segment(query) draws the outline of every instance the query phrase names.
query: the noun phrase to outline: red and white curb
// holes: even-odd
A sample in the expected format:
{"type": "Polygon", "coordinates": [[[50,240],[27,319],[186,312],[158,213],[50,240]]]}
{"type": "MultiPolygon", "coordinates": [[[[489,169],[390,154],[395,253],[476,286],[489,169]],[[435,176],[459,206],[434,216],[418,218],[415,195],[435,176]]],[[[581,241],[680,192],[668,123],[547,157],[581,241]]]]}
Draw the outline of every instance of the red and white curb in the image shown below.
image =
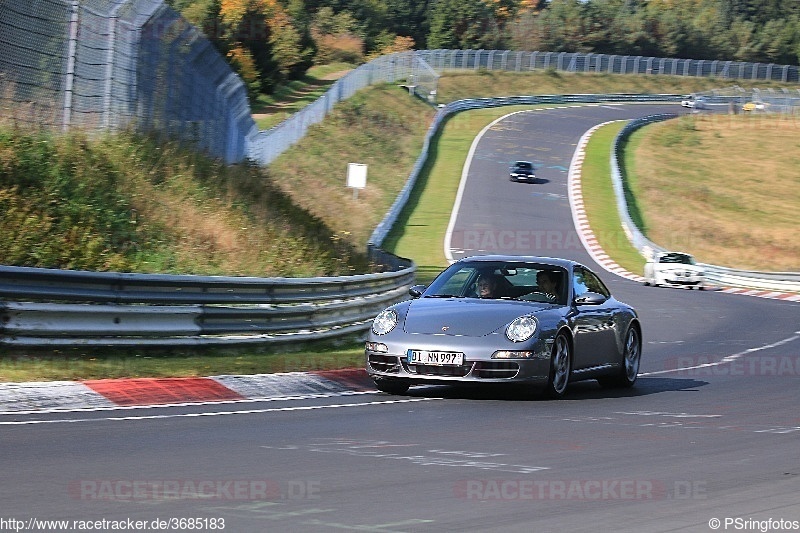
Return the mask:
{"type": "Polygon", "coordinates": [[[582,166],[586,155],[586,147],[591,137],[598,129],[618,121],[609,121],[597,125],[586,131],[579,141],[568,171],[568,195],[574,223],[580,239],[584,247],[596,263],[606,270],[624,278],[644,283],[644,278],[628,271],[619,265],[605,253],[592,231],[586,214],[581,185],[582,166]]]}
{"type": "Polygon", "coordinates": [[[153,406],[170,406],[249,401],[291,397],[316,397],[374,390],[374,386],[363,369],[248,375],[227,375],[193,378],[145,378],[41,382],[15,383],[0,383],[0,414],[13,414],[89,410],[101,410],[153,406]]]}
{"type": "MultiPolygon", "coordinates": [[[[643,277],[630,272],[618,264],[605,253],[591,229],[585,210],[581,185],[582,166],[585,159],[585,150],[591,136],[600,128],[618,121],[609,121],[597,125],[588,130],[580,139],[569,168],[568,179],[568,193],[574,224],[584,247],[595,262],[607,271],[624,278],[642,283],[646,280],[643,277]]],[[[731,287],[715,287],[714,291],[763,298],[796,302],[800,302],[800,294],[731,287]]]]}
{"type": "Polygon", "coordinates": [[[800,302],[800,294],[780,292],[741,288],[729,287],[725,287],[720,289],[721,292],[743,295],[747,296],[796,302],[800,302]]]}

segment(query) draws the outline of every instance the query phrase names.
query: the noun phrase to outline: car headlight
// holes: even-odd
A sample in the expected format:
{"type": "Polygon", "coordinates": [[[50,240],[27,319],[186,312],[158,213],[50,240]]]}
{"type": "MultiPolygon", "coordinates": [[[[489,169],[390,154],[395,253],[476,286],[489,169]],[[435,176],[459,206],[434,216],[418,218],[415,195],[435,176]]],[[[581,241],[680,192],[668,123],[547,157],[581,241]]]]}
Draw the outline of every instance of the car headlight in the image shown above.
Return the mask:
{"type": "Polygon", "coordinates": [[[531,316],[522,316],[517,318],[508,325],[506,329],[506,335],[508,339],[514,342],[522,342],[531,338],[536,331],[537,325],[535,318],[531,316]]]}
{"type": "Polygon", "coordinates": [[[378,314],[373,321],[372,326],[372,332],[378,335],[383,335],[388,333],[394,329],[398,321],[398,317],[396,311],[389,309],[387,309],[378,314]]]}

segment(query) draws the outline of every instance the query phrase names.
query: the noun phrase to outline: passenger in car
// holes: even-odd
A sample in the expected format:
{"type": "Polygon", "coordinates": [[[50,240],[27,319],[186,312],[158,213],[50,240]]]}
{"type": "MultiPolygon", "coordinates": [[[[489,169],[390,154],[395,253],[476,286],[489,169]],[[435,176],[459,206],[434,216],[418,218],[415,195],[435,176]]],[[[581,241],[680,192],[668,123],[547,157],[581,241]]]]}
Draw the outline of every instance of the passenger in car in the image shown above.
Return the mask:
{"type": "Polygon", "coordinates": [[[549,301],[556,302],[558,299],[558,275],[554,272],[546,270],[542,270],[537,273],[537,283],[539,288],[539,292],[545,294],[549,301]]]}

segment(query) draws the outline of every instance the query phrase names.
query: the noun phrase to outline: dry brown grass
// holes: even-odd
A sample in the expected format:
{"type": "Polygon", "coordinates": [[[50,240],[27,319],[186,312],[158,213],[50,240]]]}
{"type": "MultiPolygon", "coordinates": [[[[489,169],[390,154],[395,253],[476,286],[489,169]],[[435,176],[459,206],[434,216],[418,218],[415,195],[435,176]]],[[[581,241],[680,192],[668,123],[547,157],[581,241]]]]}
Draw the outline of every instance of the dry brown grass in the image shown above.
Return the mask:
{"type": "Polygon", "coordinates": [[[800,250],[798,212],[800,208],[800,116],[754,114],[750,115],[692,115],[639,130],[630,143],[626,163],[639,206],[644,214],[647,236],[660,245],[693,253],[702,262],[744,269],[771,271],[800,271],[800,250]]]}
{"type": "MultiPolygon", "coordinates": [[[[449,71],[439,79],[438,100],[444,103],[463,98],[535,95],[619,93],[684,94],[728,87],[736,83],[745,88],[746,82],[709,78],[656,75],[648,76],[638,76],[615,74],[574,73],[538,70],[531,72],[472,71],[449,71]]],[[[783,87],[783,84],[758,82],[758,87],[783,87]]],[[[785,84],[785,86],[796,88],[796,84],[785,84]]]]}

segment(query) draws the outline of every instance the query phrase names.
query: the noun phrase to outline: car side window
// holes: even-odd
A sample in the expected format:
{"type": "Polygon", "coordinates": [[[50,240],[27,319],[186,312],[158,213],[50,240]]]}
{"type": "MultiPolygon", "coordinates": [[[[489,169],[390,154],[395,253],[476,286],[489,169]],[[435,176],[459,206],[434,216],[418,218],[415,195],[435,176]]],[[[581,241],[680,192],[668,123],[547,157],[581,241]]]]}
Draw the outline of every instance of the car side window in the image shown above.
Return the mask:
{"type": "Polygon", "coordinates": [[[574,297],[579,297],[588,292],[594,292],[602,295],[607,298],[610,297],[610,292],[598,277],[592,272],[583,268],[578,268],[574,270],[573,285],[574,297]]]}

